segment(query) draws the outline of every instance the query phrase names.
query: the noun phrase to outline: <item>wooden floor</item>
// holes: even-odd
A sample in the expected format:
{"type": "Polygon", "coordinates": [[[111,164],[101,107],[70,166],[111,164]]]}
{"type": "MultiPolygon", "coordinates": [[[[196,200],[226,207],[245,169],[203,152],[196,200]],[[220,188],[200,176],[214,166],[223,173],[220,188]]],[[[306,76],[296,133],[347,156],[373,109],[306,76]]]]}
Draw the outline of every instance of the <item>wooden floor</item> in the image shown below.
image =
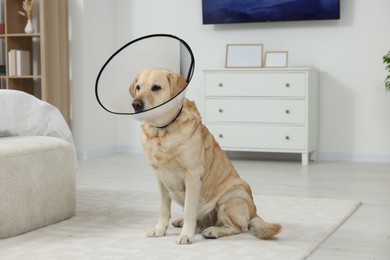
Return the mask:
{"type": "MultiPolygon", "coordinates": [[[[297,161],[247,160],[232,160],[242,178],[250,184],[254,194],[343,199],[351,199],[363,202],[362,206],[333,234],[311,255],[308,259],[355,259],[386,260],[390,259],[390,164],[357,163],[341,162],[325,162],[321,161],[313,162],[307,166],[303,166],[297,161]]],[[[110,156],[79,161],[78,180],[78,187],[87,182],[90,187],[96,184],[97,188],[103,184],[107,187],[157,192],[156,179],[152,170],[141,154],[118,154],[110,156]],[[115,181],[115,176],[120,176],[123,181],[119,183],[115,181]],[[103,178],[107,171],[111,171],[110,178],[103,178]]]]}

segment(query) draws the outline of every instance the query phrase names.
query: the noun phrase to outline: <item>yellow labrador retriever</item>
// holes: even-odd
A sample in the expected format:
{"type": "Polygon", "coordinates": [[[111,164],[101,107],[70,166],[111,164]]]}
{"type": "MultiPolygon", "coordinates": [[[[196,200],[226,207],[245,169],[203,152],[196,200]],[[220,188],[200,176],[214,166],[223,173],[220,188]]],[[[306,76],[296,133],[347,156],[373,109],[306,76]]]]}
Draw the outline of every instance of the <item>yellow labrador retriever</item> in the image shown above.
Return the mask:
{"type": "MultiPolygon", "coordinates": [[[[250,186],[240,178],[232,164],[206,127],[202,124],[200,115],[194,103],[185,98],[182,109],[174,120],[163,128],[144,123],[142,127],[142,134],[141,141],[146,158],[155,170],[158,178],[161,198],[160,214],[156,226],[147,232],[147,237],[160,237],[165,235],[171,216],[171,203],[172,199],[184,207],[183,219],[173,220],[172,225],[183,228],[175,241],[179,244],[190,244],[194,242],[195,232],[201,232],[205,238],[216,238],[245,232],[249,232],[261,239],[270,239],[282,229],[280,225],[265,222],[256,212],[256,207],[253,200],[250,186]]],[[[166,102],[177,94],[185,87],[186,83],[180,75],[164,69],[149,69],[139,73],[129,88],[130,93],[133,98],[133,106],[136,112],[140,112],[166,102]]]]}

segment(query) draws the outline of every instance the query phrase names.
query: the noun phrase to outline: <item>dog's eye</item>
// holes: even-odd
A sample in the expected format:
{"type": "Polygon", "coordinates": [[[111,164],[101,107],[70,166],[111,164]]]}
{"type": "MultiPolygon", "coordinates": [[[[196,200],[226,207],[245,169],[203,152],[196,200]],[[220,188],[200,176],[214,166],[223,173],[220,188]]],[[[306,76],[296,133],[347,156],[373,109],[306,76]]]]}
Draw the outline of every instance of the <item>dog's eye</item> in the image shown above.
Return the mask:
{"type": "Polygon", "coordinates": [[[151,90],[155,92],[155,91],[159,91],[161,88],[161,87],[157,85],[153,85],[151,89],[151,90]]]}
{"type": "Polygon", "coordinates": [[[141,85],[136,85],[136,90],[138,90],[139,91],[141,87],[139,86],[141,85]]]}

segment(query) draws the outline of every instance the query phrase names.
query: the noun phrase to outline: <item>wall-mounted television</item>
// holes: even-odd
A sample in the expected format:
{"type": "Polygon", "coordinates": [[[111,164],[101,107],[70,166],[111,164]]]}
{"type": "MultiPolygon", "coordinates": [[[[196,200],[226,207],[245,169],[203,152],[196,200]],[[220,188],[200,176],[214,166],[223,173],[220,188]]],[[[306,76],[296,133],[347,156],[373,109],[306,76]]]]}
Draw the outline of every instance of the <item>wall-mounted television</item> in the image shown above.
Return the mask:
{"type": "Polygon", "coordinates": [[[247,23],[256,22],[290,21],[317,20],[333,20],[340,19],[340,0],[202,0],[203,24],[247,23]]]}

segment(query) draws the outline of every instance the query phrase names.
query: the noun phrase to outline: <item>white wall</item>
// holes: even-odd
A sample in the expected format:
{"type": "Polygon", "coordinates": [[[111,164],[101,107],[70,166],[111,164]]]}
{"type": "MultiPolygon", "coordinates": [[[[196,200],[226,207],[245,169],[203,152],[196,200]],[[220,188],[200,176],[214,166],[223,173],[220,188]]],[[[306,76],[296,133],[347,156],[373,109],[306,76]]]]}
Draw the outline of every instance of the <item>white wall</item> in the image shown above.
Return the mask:
{"type": "MultiPolygon", "coordinates": [[[[202,88],[202,69],[223,68],[225,59],[225,44],[230,43],[263,43],[266,50],[289,50],[289,67],[314,67],[320,71],[319,131],[319,159],[332,160],[345,160],[390,161],[390,95],[385,93],[383,81],[386,75],[381,57],[390,49],[389,17],[390,1],[386,0],[367,1],[363,0],[341,0],[341,21],[319,21],[218,25],[202,25],[201,10],[201,1],[184,1],[180,0],[162,1],[158,0],[138,1],[116,0],[116,5],[111,1],[84,0],[83,2],[97,3],[100,14],[90,11],[85,13],[82,25],[86,34],[79,44],[85,46],[89,42],[95,43],[96,37],[91,32],[94,19],[101,20],[105,14],[105,27],[114,26],[117,34],[105,32],[101,37],[105,48],[101,49],[95,44],[90,48],[84,47],[90,55],[83,54],[81,70],[85,73],[82,86],[72,85],[74,118],[73,130],[76,136],[76,144],[81,154],[92,155],[97,151],[111,150],[115,146],[122,151],[139,151],[139,124],[126,118],[118,118],[114,120],[96,107],[88,89],[93,85],[98,63],[102,63],[114,43],[116,49],[134,38],[153,33],[167,33],[174,34],[185,40],[191,47],[195,55],[196,65],[194,77],[189,87],[187,96],[195,100],[203,113],[202,88]],[[116,122],[115,141],[107,137],[99,142],[98,137],[106,133],[106,129],[101,129],[90,136],[90,131],[101,124],[108,125],[116,122]],[[116,37],[114,42],[106,42],[109,35],[116,37]],[[83,96],[75,97],[75,92],[83,92],[83,96]],[[82,119],[75,117],[79,113],[84,114],[82,119]]],[[[80,58],[77,54],[71,60],[80,58]]]]}
{"type": "Polygon", "coordinates": [[[100,68],[115,49],[116,26],[115,15],[116,10],[114,2],[103,0],[69,0],[69,7],[70,34],[71,92],[72,122],[72,130],[79,158],[84,158],[106,154],[115,150],[116,144],[116,133],[115,135],[117,121],[116,117],[103,111],[96,101],[94,92],[95,80],[100,68]]]}

